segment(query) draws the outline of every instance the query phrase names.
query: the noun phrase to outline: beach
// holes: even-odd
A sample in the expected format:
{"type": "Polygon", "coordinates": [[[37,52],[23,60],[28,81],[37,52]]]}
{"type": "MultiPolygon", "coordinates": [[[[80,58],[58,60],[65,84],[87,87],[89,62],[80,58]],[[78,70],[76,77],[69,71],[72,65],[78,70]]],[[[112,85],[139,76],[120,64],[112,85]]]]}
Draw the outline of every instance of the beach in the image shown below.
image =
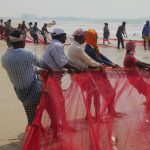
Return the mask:
{"type": "MultiPolygon", "coordinates": [[[[17,99],[17,97],[5,71],[2,67],[0,62],[0,76],[1,74],[0,83],[1,87],[0,94],[1,105],[0,106],[0,150],[17,150],[21,149],[21,145],[23,137],[24,132],[26,127],[27,120],[26,119],[25,113],[22,106],[21,102],[17,99]]],[[[119,50],[114,47],[116,43],[112,43],[112,47],[105,47],[101,45],[100,46],[100,51],[118,65],[123,66],[123,61],[125,53],[125,49],[119,49],[119,50]]],[[[137,45],[136,55],[138,59],[145,62],[150,63],[150,51],[144,51],[143,46],[141,45],[137,45]]],[[[26,45],[26,48],[28,48],[35,54],[39,57],[42,57],[46,47],[43,45],[33,46],[35,45],[31,43],[26,45]]],[[[5,51],[6,51],[7,47],[6,43],[4,41],[0,41],[0,57],[2,56],[5,51]]],[[[66,45],[65,50],[66,55],[68,47],[66,45]]],[[[123,120],[119,123],[124,124],[123,120]]],[[[117,126],[117,124],[114,125],[117,126]]]]}

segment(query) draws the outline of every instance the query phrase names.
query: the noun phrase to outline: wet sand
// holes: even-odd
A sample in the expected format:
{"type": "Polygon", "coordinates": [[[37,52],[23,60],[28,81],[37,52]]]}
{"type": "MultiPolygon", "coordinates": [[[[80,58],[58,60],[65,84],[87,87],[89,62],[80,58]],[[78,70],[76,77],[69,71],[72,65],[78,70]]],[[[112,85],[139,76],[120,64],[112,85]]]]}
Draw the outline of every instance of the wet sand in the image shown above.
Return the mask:
{"type": "MultiPolygon", "coordinates": [[[[0,76],[1,74],[0,83],[1,87],[0,94],[1,105],[0,106],[0,150],[17,150],[21,149],[21,145],[24,131],[25,131],[26,124],[27,122],[25,114],[22,105],[16,96],[12,86],[5,71],[2,67],[0,62],[0,76]]],[[[105,47],[101,46],[101,52],[113,61],[121,66],[124,58],[125,51],[126,50],[122,49],[117,50],[116,48],[110,47],[105,47]]],[[[150,63],[150,51],[144,51],[142,46],[138,46],[137,48],[136,55],[140,60],[150,63]]],[[[27,44],[26,47],[32,49],[33,53],[40,57],[43,55],[44,51],[44,45],[35,46],[32,44],[27,44]]],[[[6,50],[6,46],[5,42],[1,41],[0,42],[0,58],[2,55],[6,50]]],[[[122,127],[126,120],[121,120],[117,123],[116,121],[115,126],[119,127],[121,123],[122,125],[121,124],[122,127]]],[[[131,143],[132,150],[134,150],[134,148],[131,143]]],[[[67,47],[65,52],[67,53],[67,47]]],[[[129,150],[127,147],[125,148],[129,150]]]]}

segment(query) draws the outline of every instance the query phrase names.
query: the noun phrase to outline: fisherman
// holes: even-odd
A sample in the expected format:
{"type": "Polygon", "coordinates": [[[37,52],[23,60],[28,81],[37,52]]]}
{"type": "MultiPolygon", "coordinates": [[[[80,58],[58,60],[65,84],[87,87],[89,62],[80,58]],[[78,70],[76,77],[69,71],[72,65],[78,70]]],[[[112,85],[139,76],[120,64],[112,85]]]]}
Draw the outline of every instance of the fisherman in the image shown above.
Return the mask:
{"type": "Polygon", "coordinates": [[[129,81],[131,85],[132,85],[136,88],[139,93],[144,95],[146,98],[146,112],[149,112],[150,110],[150,97],[149,95],[150,85],[144,81],[144,80],[140,74],[138,70],[139,69],[150,70],[150,64],[143,62],[137,59],[136,59],[135,55],[135,51],[136,45],[133,41],[129,41],[126,45],[126,52],[124,60],[124,67],[128,68],[131,70],[126,70],[126,73],[129,81]]]}
{"type": "Polygon", "coordinates": [[[118,46],[117,47],[119,50],[120,46],[120,42],[122,46],[123,49],[124,47],[124,40],[123,36],[126,37],[127,37],[126,28],[125,29],[126,23],[127,22],[123,21],[121,26],[119,26],[117,31],[116,35],[118,42],[118,46]]]}
{"type": "Polygon", "coordinates": [[[9,36],[10,41],[12,46],[12,48],[7,49],[7,50],[4,54],[1,59],[3,68],[7,70],[6,71],[15,91],[16,95],[23,105],[24,109],[25,110],[28,122],[28,125],[32,125],[31,124],[34,119],[37,106],[39,102],[40,96],[42,89],[42,84],[38,78],[38,76],[36,72],[35,71],[35,67],[39,67],[48,70],[51,75],[53,72],[51,68],[47,66],[44,62],[31,53],[31,52],[24,48],[25,46],[25,42],[24,37],[21,31],[15,30],[9,36]]]}
{"type": "Polygon", "coordinates": [[[45,34],[49,33],[47,29],[47,24],[45,22],[44,25],[41,30],[41,33],[44,39],[44,43],[46,46],[47,42],[47,35],[45,34]]]}

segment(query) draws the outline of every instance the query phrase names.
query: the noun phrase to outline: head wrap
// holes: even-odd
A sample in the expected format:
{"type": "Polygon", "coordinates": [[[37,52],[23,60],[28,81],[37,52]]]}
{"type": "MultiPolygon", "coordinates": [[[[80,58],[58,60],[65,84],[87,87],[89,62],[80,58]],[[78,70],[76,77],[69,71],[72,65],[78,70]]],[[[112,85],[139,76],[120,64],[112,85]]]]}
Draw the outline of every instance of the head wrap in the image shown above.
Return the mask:
{"type": "Polygon", "coordinates": [[[134,41],[130,41],[126,43],[126,50],[129,51],[135,52],[135,49],[136,45],[134,41]]]}
{"type": "Polygon", "coordinates": [[[86,43],[94,47],[96,51],[97,54],[99,54],[99,52],[97,44],[97,32],[93,29],[88,29],[88,31],[86,33],[85,40],[86,38],[86,43]]]}

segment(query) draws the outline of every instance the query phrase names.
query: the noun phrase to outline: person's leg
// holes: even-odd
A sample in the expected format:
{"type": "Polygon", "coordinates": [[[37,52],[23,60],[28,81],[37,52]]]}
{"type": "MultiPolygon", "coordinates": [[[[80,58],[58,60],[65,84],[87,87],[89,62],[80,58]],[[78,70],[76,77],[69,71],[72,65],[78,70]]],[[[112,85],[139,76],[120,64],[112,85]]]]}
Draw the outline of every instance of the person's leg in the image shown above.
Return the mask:
{"type": "Polygon", "coordinates": [[[36,33],[36,43],[38,46],[39,41],[38,43],[38,35],[36,33]]]}
{"type": "Polygon", "coordinates": [[[36,112],[37,104],[24,105],[23,103],[23,105],[27,118],[28,122],[28,126],[29,124],[30,126],[33,121],[35,117],[36,112]]]}
{"type": "Polygon", "coordinates": [[[47,43],[47,39],[45,35],[44,37],[44,43],[46,46],[47,43]]]}
{"type": "Polygon", "coordinates": [[[118,44],[117,48],[120,49],[120,38],[118,36],[117,41],[118,39],[118,44]]]}
{"type": "Polygon", "coordinates": [[[100,119],[100,95],[99,91],[95,90],[93,93],[94,97],[93,96],[94,100],[95,114],[96,120],[99,121],[100,119]]]}
{"type": "Polygon", "coordinates": [[[150,50],[150,40],[148,40],[148,50],[150,50]]]}
{"type": "Polygon", "coordinates": [[[122,38],[120,38],[120,43],[121,41],[122,48],[124,48],[124,39],[122,38]]]}
{"type": "Polygon", "coordinates": [[[144,38],[143,46],[144,44],[144,49],[147,50],[146,44],[146,40],[144,38]]]}

